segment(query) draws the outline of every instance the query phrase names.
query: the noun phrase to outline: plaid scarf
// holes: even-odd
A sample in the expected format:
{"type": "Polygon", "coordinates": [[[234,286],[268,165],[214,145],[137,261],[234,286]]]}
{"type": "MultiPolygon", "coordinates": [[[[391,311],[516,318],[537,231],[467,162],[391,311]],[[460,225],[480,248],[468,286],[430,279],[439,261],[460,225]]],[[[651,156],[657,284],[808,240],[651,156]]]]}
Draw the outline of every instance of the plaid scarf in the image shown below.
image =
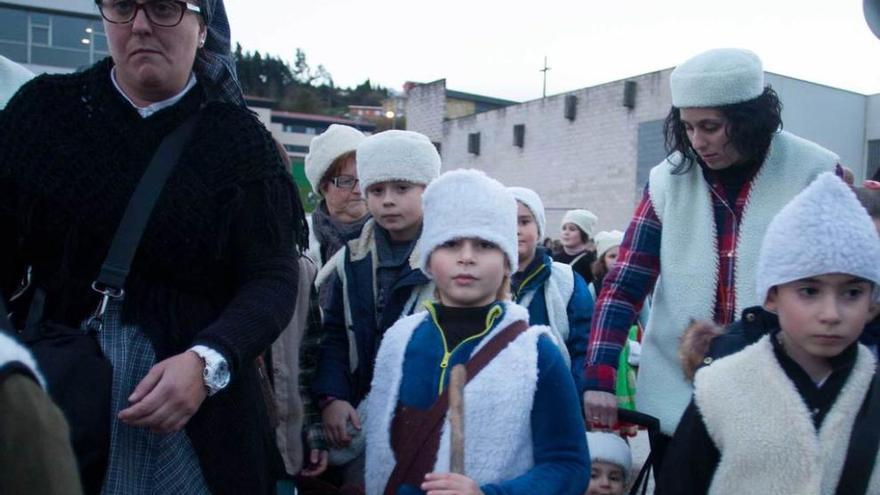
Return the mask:
{"type": "Polygon", "coordinates": [[[237,78],[234,58],[231,52],[231,32],[223,0],[200,0],[199,4],[207,27],[207,34],[204,47],[198,50],[194,65],[194,69],[200,81],[205,84],[205,90],[210,100],[218,100],[245,106],[242,90],[237,78]]]}

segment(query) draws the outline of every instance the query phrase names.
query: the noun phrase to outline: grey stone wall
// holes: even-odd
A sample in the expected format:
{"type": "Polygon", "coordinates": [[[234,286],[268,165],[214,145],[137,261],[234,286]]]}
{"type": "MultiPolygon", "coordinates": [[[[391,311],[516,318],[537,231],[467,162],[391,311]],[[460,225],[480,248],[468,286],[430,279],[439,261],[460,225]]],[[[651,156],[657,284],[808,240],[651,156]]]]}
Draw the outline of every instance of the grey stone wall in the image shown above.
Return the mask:
{"type": "MultiPolygon", "coordinates": [[[[641,122],[663,119],[669,108],[668,72],[657,72],[633,78],[637,85],[635,107],[630,109],[623,106],[624,81],[614,82],[457,119],[441,122],[441,153],[444,171],[457,168],[479,168],[506,184],[531,187],[543,198],[547,212],[548,234],[558,238],[561,217],[568,208],[587,208],[597,214],[601,230],[626,228],[643,185],[636,183],[636,167],[638,152],[638,127],[641,122]],[[575,95],[578,100],[575,120],[571,121],[564,117],[565,95],[575,95]],[[513,145],[513,126],[525,123],[525,142],[522,148],[513,145]],[[480,132],[480,156],[468,153],[468,134],[480,132]]],[[[436,85],[423,89],[416,101],[412,97],[421,86],[411,92],[408,107],[408,128],[426,134],[434,140],[435,123],[419,115],[422,101],[433,102],[436,97],[436,85]],[[413,119],[413,112],[420,116],[413,119]]]]}

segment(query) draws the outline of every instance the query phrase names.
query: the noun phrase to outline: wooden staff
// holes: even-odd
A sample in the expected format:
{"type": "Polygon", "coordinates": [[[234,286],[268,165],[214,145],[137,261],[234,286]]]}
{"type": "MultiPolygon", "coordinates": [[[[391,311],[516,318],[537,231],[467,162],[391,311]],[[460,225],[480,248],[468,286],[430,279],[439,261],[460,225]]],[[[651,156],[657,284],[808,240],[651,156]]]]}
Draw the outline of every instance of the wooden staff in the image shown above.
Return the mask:
{"type": "Polygon", "coordinates": [[[449,387],[449,417],[451,433],[451,449],[450,472],[458,474],[465,474],[464,463],[464,396],[463,391],[467,378],[467,372],[464,365],[459,364],[453,367],[450,378],[449,387]]]}

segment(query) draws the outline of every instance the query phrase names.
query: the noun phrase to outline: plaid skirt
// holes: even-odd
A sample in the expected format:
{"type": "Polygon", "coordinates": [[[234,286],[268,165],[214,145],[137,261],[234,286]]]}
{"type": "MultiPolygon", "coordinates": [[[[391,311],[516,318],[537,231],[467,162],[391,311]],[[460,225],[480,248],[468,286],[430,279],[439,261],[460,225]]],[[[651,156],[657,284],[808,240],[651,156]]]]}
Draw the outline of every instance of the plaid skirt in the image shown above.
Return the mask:
{"type": "Polygon", "coordinates": [[[209,494],[197,456],[184,430],[169,434],[156,434],[145,428],[126,425],[117,418],[118,413],[129,406],[128,397],[156,362],[155,352],[150,341],[138,327],[123,325],[121,317],[122,300],[112,300],[108,306],[104,319],[104,326],[97,336],[102,350],[113,366],[111,413],[112,426],[109,459],[102,494],[148,495],[209,494]]]}

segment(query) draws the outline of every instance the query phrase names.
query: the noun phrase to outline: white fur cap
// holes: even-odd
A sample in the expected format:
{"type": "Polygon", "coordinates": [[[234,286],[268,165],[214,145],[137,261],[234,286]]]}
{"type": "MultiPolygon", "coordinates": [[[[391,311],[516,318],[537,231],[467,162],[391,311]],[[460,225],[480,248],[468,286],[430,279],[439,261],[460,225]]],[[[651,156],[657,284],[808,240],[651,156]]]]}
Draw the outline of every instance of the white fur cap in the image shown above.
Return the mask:
{"type": "Polygon", "coordinates": [[[22,66],[12,61],[5,57],[0,56],[0,109],[4,109],[8,102],[21,86],[34,77],[34,74],[22,66]]]}
{"type": "Polygon", "coordinates": [[[606,432],[587,432],[586,435],[591,462],[604,462],[618,466],[623,469],[625,478],[629,480],[632,462],[632,457],[629,445],[617,434],[606,432]]]}
{"type": "Polygon", "coordinates": [[[433,143],[424,135],[416,132],[399,130],[389,130],[368,137],[357,147],[357,168],[360,187],[363,193],[372,184],[397,180],[426,185],[439,176],[441,164],[441,159],[433,143]]]}
{"type": "Polygon", "coordinates": [[[874,295],[876,299],[880,291],[880,238],[872,220],[851,189],[837,175],[827,172],[821,175],[786,205],[772,220],[763,239],[757,270],[756,290],[760,300],[764,302],[771,287],[805,278],[832,273],[849,274],[872,282],[875,286],[874,295]]]}
{"type": "Polygon", "coordinates": [[[597,234],[595,238],[595,242],[598,256],[600,257],[607,251],[612,248],[621,244],[624,237],[624,233],[617,230],[613,230],[611,231],[602,231],[597,234]]]}
{"type": "Polygon", "coordinates": [[[546,220],[544,207],[540,197],[536,192],[531,189],[523,187],[509,187],[508,189],[513,195],[515,199],[525,205],[532,213],[536,221],[538,229],[538,240],[540,241],[544,238],[546,220]]]}
{"type": "Polygon", "coordinates": [[[594,237],[593,233],[597,223],[598,223],[598,217],[588,210],[582,209],[568,210],[562,219],[561,226],[563,226],[567,223],[573,223],[591,239],[594,237]]]}
{"type": "Polygon", "coordinates": [[[360,143],[365,139],[365,135],[360,131],[352,127],[336,124],[332,124],[325,132],[312,139],[309,148],[309,153],[305,158],[305,172],[314,192],[320,195],[319,187],[321,180],[335,159],[346,153],[355,151],[360,143]]]}
{"type": "Polygon", "coordinates": [[[46,383],[44,378],[38,369],[37,363],[29,349],[12,337],[3,331],[0,331],[0,366],[15,362],[21,363],[32,372],[38,381],[42,388],[46,389],[46,383]]]}
{"type": "Polygon", "coordinates": [[[450,239],[477,238],[494,243],[506,254],[512,273],[516,272],[518,260],[517,239],[517,210],[515,197],[499,182],[476,169],[458,169],[443,174],[427,187],[423,195],[424,223],[420,241],[420,268],[428,275],[427,267],[430,256],[434,250],[450,239]]]}
{"type": "Polygon", "coordinates": [[[704,52],[689,59],[674,69],[670,77],[670,83],[673,105],[678,108],[701,107],[713,107],[743,102],[756,98],[763,93],[765,86],[762,62],[756,54],[748,50],[732,48],[721,48],[704,52]]]}

